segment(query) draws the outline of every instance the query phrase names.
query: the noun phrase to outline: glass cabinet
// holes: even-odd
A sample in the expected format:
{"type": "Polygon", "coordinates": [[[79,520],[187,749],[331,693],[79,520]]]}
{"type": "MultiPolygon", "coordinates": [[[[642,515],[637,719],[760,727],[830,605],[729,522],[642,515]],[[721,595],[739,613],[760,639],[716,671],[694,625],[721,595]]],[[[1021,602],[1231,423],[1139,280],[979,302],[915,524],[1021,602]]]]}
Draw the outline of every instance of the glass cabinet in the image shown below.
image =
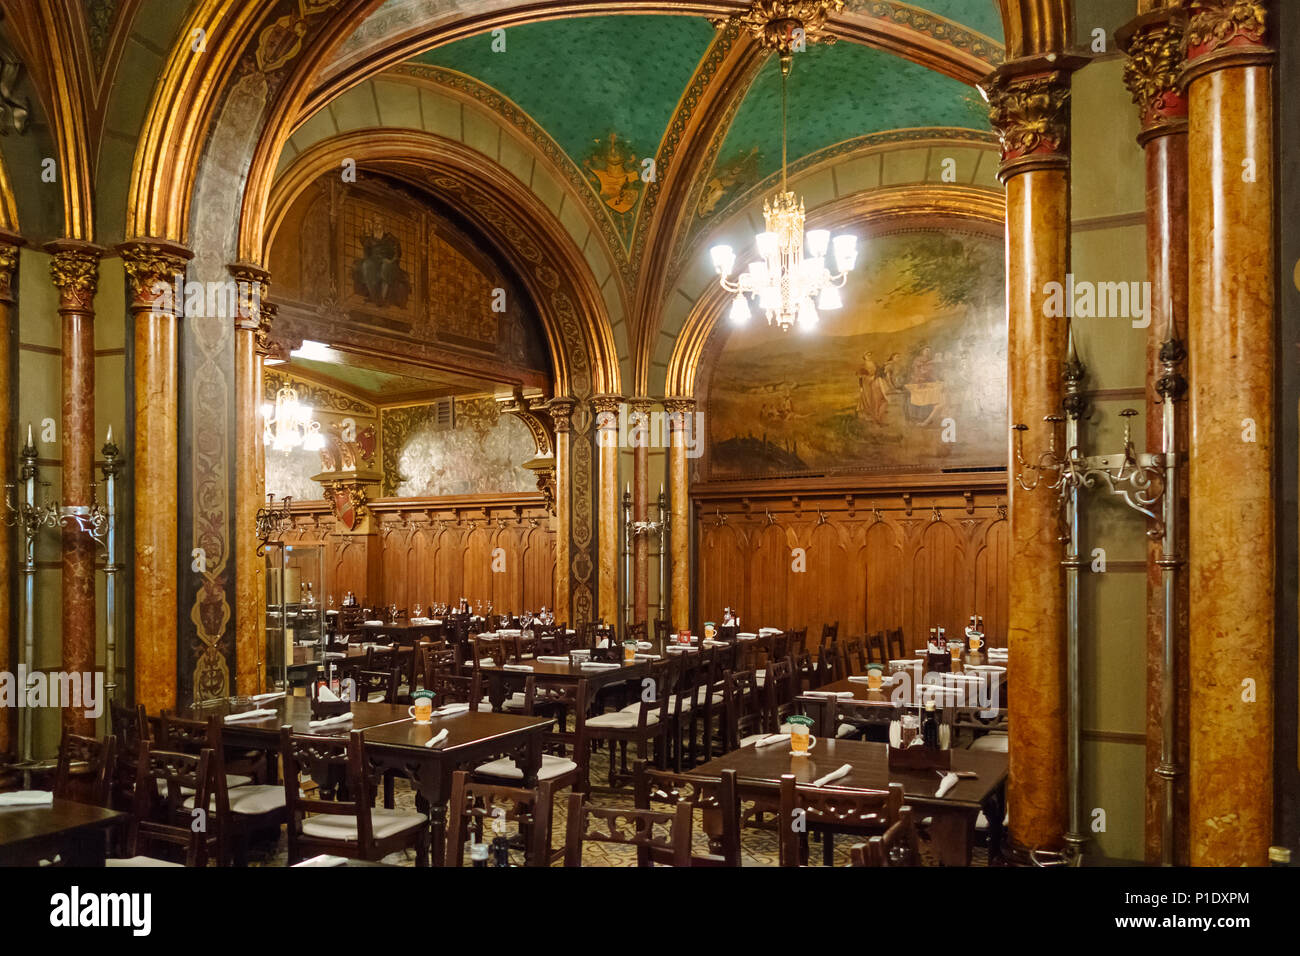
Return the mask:
{"type": "Polygon", "coordinates": [[[266,547],[266,645],[265,662],[267,688],[281,690],[309,679],[322,658],[323,642],[323,611],[320,595],[324,592],[324,548],[318,545],[288,545],[269,543],[266,547]]]}

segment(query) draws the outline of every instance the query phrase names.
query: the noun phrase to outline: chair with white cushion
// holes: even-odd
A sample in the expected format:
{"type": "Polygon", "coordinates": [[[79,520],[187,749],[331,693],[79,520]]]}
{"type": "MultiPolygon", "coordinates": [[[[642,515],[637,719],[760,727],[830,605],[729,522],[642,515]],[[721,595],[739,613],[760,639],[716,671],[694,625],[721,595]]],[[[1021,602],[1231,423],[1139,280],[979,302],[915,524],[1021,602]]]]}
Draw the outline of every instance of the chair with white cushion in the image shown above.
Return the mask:
{"type": "Polygon", "coordinates": [[[611,741],[609,788],[617,790],[620,779],[628,783],[633,779],[631,769],[614,759],[614,742],[636,742],[639,760],[648,759],[645,751],[647,744],[654,744],[656,766],[663,770],[667,759],[666,737],[669,701],[673,694],[677,666],[674,660],[651,661],[649,680],[640,689],[640,697],[635,710],[626,709],[588,715],[594,697],[584,679],[578,684],[577,707],[576,754],[579,766],[579,780],[574,789],[590,793],[589,764],[591,745],[602,740],[611,741]]]}
{"type": "Polygon", "coordinates": [[[292,866],[306,858],[324,853],[377,863],[390,853],[414,848],[416,867],[429,865],[429,819],[424,813],[373,807],[377,786],[366,756],[362,731],[354,731],[346,738],[294,735],[290,726],[281,727],[280,749],[283,767],[288,839],[288,864],[292,866]],[[298,784],[302,775],[322,783],[321,792],[339,795],[337,784],[340,771],[346,783],[346,799],[308,798],[298,784]]]}
{"type": "Polygon", "coordinates": [[[182,806],[188,792],[204,802],[210,799],[213,775],[211,750],[205,747],[197,755],[153,748],[144,740],[139,749],[133,807],[125,841],[123,858],[106,860],[107,867],[203,867],[216,849],[216,835],[212,828],[196,825],[196,812],[182,806]],[[184,863],[141,853],[144,848],[153,849],[154,844],[184,848],[184,863]]]}

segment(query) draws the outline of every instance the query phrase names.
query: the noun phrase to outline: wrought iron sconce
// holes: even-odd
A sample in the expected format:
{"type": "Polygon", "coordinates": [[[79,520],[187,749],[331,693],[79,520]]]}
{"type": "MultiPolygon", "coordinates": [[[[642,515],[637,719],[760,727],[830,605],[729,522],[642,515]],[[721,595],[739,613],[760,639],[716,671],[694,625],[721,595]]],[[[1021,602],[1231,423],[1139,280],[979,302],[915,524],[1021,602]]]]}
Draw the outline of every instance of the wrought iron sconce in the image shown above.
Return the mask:
{"type": "Polygon", "coordinates": [[[258,557],[264,556],[266,545],[273,542],[290,525],[292,518],[291,508],[292,496],[285,496],[277,506],[274,494],[267,494],[267,504],[258,510],[255,517],[256,535],[259,541],[256,553],[258,557]]]}

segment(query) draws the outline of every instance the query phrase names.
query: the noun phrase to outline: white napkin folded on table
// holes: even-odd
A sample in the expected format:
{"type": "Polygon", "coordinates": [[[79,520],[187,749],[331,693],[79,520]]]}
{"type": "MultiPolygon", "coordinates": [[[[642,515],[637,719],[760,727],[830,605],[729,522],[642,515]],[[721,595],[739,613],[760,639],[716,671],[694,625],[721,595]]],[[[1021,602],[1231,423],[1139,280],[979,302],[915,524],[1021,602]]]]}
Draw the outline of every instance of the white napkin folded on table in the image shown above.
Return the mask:
{"type": "Polygon", "coordinates": [[[443,742],[449,735],[449,731],[447,728],[443,728],[426,743],[424,746],[432,748],[443,742]]]}
{"type": "Polygon", "coordinates": [[[327,659],[342,659],[348,656],[347,652],[335,651],[327,651],[324,656],[327,659]]]}
{"type": "Polygon", "coordinates": [[[778,733],[769,735],[754,742],[754,748],[762,748],[789,740],[790,734],[784,734],[778,733]]]}
{"type": "Polygon", "coordinates": [[[48,791],[25,790],[0,794],[0,807],[47,806],[52,805],[54,797],[53,793],[48,791]]]}
{"type": "Polygon", "coordinates": [[[646,641],[638,641],[636,645],[638,649],[643,650],[647,650],[653,647],[653,643],[646,641]]]}
{"type": "Polygon", "coordinates": [[[944,775],[935,793],[935,798],[940,798],[944,796],[957,784],[959,779],[956,773],[949,772],[944,775]]]}
{"type": "Polygon", "coordinates": [[[415,617],[410,619],[410,624],[429,624],[433,623],[431,619],[424,617],[415,617]]]}
{"type": "Polygon", "coordinates": [[[633,658],[639,661],[643,660],[648,661],[661,660],[661,655],[649,653],[636,653],[633,658]]]}
{"type": "Polygon", "coordinates": [[[738,633],[735,639],[744,641],[755,640],[757,639],[758,635],[753,633],[738,633]]]}
{"type": "Polygon", "coordinates": [[[764,627],[758,631],[759,636],[764,636],[772,634],[778,634],[782,633],[782,628],[764,627]]]}
{"type": "Polygon", "coordinates": [[[468,712],[470,704],[466,702],[456,702],[441,706],[432,711],[432,717],[445,717],[468,712]]]}
{"type": "Polygon", "coordinates": [[[254,702],[259,702],[282,698],[286,696],[284,691],[278,692],[270,692],[252,696],[249,699],[254,702]]]}
{"type": "Polygon", "coordinates": [[[805,691],[801,696],[831,699],[850,699],[854,696],[852,691],[835,692],[825,691],[813,690],[811,691],[805,691]]]}
{"type": "Polygon", "coordinates": [[[534,669],[532,665],[528,664],[520,664],[513,663],[509,664],[504,664],[502,670],[532,672],[534,669]]]}
{"type": "Polygon", "coordinates": [[[549,655],[543,655],[536,658],[536,662],[549,663],[553,663],[568,664],[570,659],[566,656],[549,655]]]}
{"type": "Polygon", "coordinates": [[[580,664],[583,669],[592,669],[597,670],[616,669],[621,668],[622,664],[614,663],[589,661],[585,661],[580,664]]]}
{"type": "Polygon", "coordinates": [[[351,721],[354,717],[350,712],[340,714],[327,718],[309,721],[309,727],[316,728],[335,725],[351,721]]]}
{"type": "Polygon", "coordinates": [[[275,716],[278,712],[273,709],[257,709],[250,711],[227,715],[224,719],[225,722],[236,722],[248,720],[259,720],[269,716],[275,716]]]}
{"type": "Polygon", "coordinates": [[[381,620],[368,620],[363,622],[363,626],[384,626],[384,622],[381,620]]]}
{"type": "Polygon", "coordinates": [[[337,702],[340,698],[327,686],[322,685],[318,690],[317,699],[324,702],[337,702]]]}
{"type": "Polygon", "coordinates": [[[835,770],[815,780],[812,785],[815,787],[822,787],[831,782],[839,779],[847,775],[853,769],[852,765],[845,763],[835,770]]]}

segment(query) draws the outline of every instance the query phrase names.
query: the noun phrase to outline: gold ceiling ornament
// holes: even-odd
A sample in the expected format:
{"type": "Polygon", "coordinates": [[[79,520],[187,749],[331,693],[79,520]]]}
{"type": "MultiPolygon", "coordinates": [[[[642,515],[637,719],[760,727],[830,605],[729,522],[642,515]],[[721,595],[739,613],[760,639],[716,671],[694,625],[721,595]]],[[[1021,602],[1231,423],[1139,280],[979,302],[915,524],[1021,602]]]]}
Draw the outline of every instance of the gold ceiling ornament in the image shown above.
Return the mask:
{"type": "Polygon", "coordinates": [[[748,31],[756,42],[766,49],[776,52],[782,61],[783,70],[787,72],[793,53],[802,51],[805,44],[818,42],[833,43],[837,38],[829,32],[827,22],[830,16],[841,11],[845,0],[756,0],[745,13],[713,21],[717,27],[734,23],[748,31]]]}

